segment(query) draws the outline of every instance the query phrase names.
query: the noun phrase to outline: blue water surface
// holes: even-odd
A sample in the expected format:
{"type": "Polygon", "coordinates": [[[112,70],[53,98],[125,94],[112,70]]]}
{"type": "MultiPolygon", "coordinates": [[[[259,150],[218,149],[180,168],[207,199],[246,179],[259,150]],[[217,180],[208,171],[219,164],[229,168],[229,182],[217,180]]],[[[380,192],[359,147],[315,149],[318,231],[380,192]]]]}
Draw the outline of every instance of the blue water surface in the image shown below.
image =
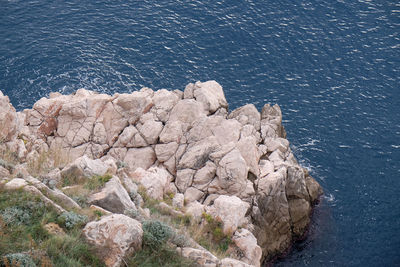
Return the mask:
{"type": "Polygon", "coordinates": [[[275,262],[279,266],[400,266],[400,208],[399,204],[400,174],[400,5],[398,1],[371,0],[355,0],[205,1],[163,0],[159,1],[77,0],[54,1],[0,0],[0,89],[9,96],[14,106],[19,110],[31,107],[35,101],[53,91],[69,94],[82,87],[104,93],[130,92],[145,86],[155,89],[182,89],[190,82],[214,79],[223,86],[231,109],[253,102],[260,109],[264,103],[278,103],[284,112],[284,122],[292,147],[300,161],[323,186],[325,193],[321,203],[316,209],[307,239],[295,245],[286,258],[275,262]]]}

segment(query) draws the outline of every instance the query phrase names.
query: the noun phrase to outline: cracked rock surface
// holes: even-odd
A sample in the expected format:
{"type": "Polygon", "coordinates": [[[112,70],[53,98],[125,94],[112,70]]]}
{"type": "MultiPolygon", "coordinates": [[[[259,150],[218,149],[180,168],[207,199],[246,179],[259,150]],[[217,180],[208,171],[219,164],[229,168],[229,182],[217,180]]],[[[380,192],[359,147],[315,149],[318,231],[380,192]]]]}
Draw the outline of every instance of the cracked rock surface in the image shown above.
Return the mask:
{"type": "MultiPolygon", "coordinates": [[[[260,113],[252,103],[230,111],[221,86],[215,80],[187,85],[184,91],[153,90],[146,88],[127,94],[115,94],[111,96],[81,89],[72,95],[51,94],[50,98],[43,98],[36,102],[32,109],[16,112],[6,97],[0,91],[0,138],[7,147],[16,149],[21,158],[33,150],[60,150],[68,155],[71,161],[84,156],[85,164],[90,167],[83,172],[104,172],[100,165],[110,158],[116,162],[123,162],[132,170],[131,177],[142,184],[153,198],[162,199],[164,194],[172,192],[180,197],[174,200],[174,205],[183,206],[183,200],[187,211],[192,211],[195,218],[200,216],[203,211],[209,210],[215,218],[225,221],[225,231],[234,233],[239,227],[247,230],[246,234],[237,234],[236,242],[246,242],[241,240],[255,240],[252,248],[262,248],[262,261],[267,261],[286,250],[292,242],[304,234],[310,221],[312,208],[322,191],[321,187],[297,161],[290,147],[282,121],[280,106],[265,104],[260,113]]],[[[101,192],[93,203],[102,203],[109,197],[117,204],[111,208],[116,211],[127,209],[132,205],[127,199],[127,193],[120,195],[121,190],[113,190],[123,186],[116,177],[106,187],[106,192],[101,192]]],[[[260,255],[257,249],[245,252],[246,261],[251,263],[251,255],[260,255]]],[[[182,250],[182,254],[197,255],[194,251],[182,250]]],[[[216,259],[205,257],[211,266],[216,259]]],[[[21,185],[15,181],[15,186],[21,185]]]]}

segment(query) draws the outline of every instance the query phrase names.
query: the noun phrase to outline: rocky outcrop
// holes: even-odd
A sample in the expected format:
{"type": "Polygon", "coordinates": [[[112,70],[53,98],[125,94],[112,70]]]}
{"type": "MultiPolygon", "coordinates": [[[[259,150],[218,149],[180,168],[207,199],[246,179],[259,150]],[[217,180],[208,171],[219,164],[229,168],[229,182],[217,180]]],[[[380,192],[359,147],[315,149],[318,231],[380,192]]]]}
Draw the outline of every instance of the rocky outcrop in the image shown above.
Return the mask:
{"type": "Polygon", "coordinates": [[[132,201],[128,193],[122,185],[118,177],[117,176],[113,176],[110,181],[107,182],[104,187],[101,191],[90,196],[88,200],[89,204],[94,204],[114,213],[119,213],[123,214],[127,210],[136,210],[136,206],[132,201]]]}
{"type": "Polygon", "coordinates": [[[83,234],[90,244],[94,245],[99,255],[104,261],[107,267],[116,267],[121,265],[123,258],[141,249],[142,244],[143,232],[141,225],[139,222],[127,216],[120,214],[115,214],[113,215],[107,216],[98,221],[94,221],[87,224],[83,230],[83,234]]]}
{"type": "MultiPolygon", "coordinates": [[[[290,147],[282,121],[280,106],[265,104],[260,113],[252,103],[228,112],[228,105],[221,86],[215,81],[188,84],[184,91],[154,91],[148,88],[128,94],[105,95],[81,89],[72,95],[51,94],[49,98],[42,98],[29,110],[17,113],[9,103],[8,98],[0,94],[0,123],[5,126],[0,130],[0,138],[5,146],[13,150],[23,159],[35,151],[51,150],[65,152],[73,162],[60,172],[61,179],[69,175],[80,176],[86,179],[94,174],[115,173],[117,164],[126,166],[126,174],[113,177],[101,191],[90,198],[91,203],[115,213],[122,213],[135,207],[124,187],[128,189],[131,196],[137,195],[138,186],[134,183],[141,184],[151,198],[162,200],[166,194],[174,194],[173,207],[184,210],[200,223],[205,212],[223,223],[224,234],[234,234],[235,245],[244,256],[237,259],[258,267],[261,248],[262,252],[261,261],[267,261],[286,250],[290,244],[305,233],[312,209],[322,191],[319,185],[297,161],[290,147]],[[248,241],[252,244],[249,249],[244,248],[248,241]]],[[[21,181],[15,181],[8,186],[19,186],[21,181]]],[[[185,251],[189,255],[198,253],[185,251]]]]}

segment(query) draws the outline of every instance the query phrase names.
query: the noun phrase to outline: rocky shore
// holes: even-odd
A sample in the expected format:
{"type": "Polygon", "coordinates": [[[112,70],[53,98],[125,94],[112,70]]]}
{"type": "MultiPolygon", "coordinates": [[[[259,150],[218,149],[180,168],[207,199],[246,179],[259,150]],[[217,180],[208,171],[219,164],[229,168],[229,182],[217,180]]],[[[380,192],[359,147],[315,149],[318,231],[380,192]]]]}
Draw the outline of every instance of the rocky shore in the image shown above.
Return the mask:
{"type": "Polygon", "coordinates": [[[0,91],[0,145],[2,150],[11,152],[19,162],[11,168],[0,163],[0,183],[8,190],[21,188],[39,196],[61,213],[72,209],[79,210],[83,207],[67,194],[69,188],[96,175],[110,175],[103,187],[89,195],[86,201],[93,209],[102,212],[101,219],[88,222],[82,230],[87,242],[94,245],[107,266],[121,266],[124,258],[141,249],[143,236],[142,220],[152,216],[150,210],[143,207],[146,198],[137,192],[144,188],[146,197],[158,201],[157,208],[173,216],[189,216],[192,223],[201,228],[212,220],[221,223],[223,234],[231,240],[226,258],[219,258],[192,239],[186,245],[175,247],[180,254],[202,266],[259,266],[287,250],[293,242],[304,234],[310,221],[312,208],[322,193],[321,187],[297,161],[290,148],[282,122],[280,106],[265,104],[260,113],[252,103],[230,111],[221,86],[215,80],[187,85],[184,91],[153,90],[145,88],[130,94],[116,94],[111,96],[81,89],[72,95],[50,94],[49,98],[42,98],[31,108],[18,113],[0,91]],[[45,174],[34,174],[31,167],[37,164],[48,166],[45,174]],[[51,168],[59,157],[63,157],[64,164],[51,168]],[[43,152],[53,156],[37,163],[43,152]],[[139,216],[129,216],[133,210],[139,216]],[[106,249],[111,253],[100,253],[106,249]]]}

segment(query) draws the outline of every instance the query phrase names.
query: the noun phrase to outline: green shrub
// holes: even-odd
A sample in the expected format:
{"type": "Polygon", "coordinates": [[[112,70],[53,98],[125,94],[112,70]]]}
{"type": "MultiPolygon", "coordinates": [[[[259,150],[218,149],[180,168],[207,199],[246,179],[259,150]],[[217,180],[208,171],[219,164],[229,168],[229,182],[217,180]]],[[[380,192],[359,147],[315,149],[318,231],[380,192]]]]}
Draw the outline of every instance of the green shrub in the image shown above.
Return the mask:
{"type": "Polygon", "coordinates": [[[15,253],[13,254],[9,254],[4,256],[1,260],[0,265],[1,267],[5,266],[9,266],[28,267],[36,267],[36,265],[30,256],[22,253],[15,253]]]}
{"type": "Polygon", "coordinates": [[[107,174],[100,176],[101,175],[96,175],[92,177],[86,182],[85,187],[86,188],[90,190],[96,190],[102,188],[112,177],[112,175],[108,174],[107,174]]]}
{"type": "Polygon", "coordinates": [[[77,213],[71,211],[69,212],[65,212],[58,217],[57,219],[57,223],[62,226],[63,226],[67,229],[70,230],[76,227],[80,227],[84,225],[87,222],[88,218],[87,216],[77,214],[77,213]]]}
{"type": "Polygon", "coordinates": [[[10,207],[0,212],[1,217],[2,215],[3,220],[6,225],[11,225],[11,224],[15,225],[19,225],[23,224],[26,225],[30,223],[31,221],[31,213],[29,210],[13,206],[15,207],[10,207]]]}
{"type": "Polygon", "coordinates": [[[168,240],[172,235],[173,231],[169,226],[162,222],[158,221],[145,221],[143,224],[143,242],[144,246],[146,246],[154,250],[156,250],[159,248],[168,241],[168,240]]]}
{"type": "Polygon", "coordinates": [[[117,161],[116,164],[118,169],[127,167],[128,166],[126,162],[121,161],[117,161]]]}
{"type": "Polygon", "coordinates": [[[88,244],[81,239],[80,234],[78,230],[71,233],[71,235],[61,236],[53,236],[44,243],[44,247],[46,248],[47,255],[49,256],[55,266],[68,266],[81,267],[88,266],[104,266],[100,259],[98,259],[90,248],[88,244]]]}

